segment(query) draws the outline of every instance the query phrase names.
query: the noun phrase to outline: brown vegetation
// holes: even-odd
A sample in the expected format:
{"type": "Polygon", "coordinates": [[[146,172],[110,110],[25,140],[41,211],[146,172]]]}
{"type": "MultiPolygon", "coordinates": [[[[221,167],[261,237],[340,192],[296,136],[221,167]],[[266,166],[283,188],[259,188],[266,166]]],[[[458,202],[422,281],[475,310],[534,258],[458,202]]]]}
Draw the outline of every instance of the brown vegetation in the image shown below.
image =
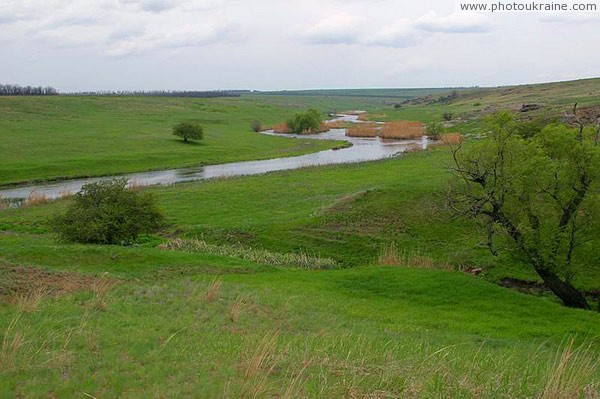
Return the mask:
{"type": "Polygon", "coordinates": [[[444,144],[449,145],[454,145],[461,144],[464,140],[463,136],[459,133],[447,133],[449,134],[444,134],[441,136],[441,140],[444,144]]]}
{"type": "Polygon", "coordinates": [[[102,287],[103,295],[111,288],[118,283],[119,280],[80,275],[76,273],[47,271],[31,267],[16,266],[0,263],[0,273],[2,276],[0,283],[0,301],[8,301],[16,303],[25,310],[34,310],[42,297],[47,296],[57,296],[81,290],[91,290],[96,292],[98,287],[102,287]]]}
{"type": "Polygon", "coordinates": [[[386,139],[412,139],[421,138],[425,133],[425,131],[422,122],[412,121],[395,121],[391,122],[387,122],[382,126],[381,130],[380,137],[386,139]]]}
{"type": "Polygon", "coordinates": [[[377,137],[380,131],[380,127],[376,124],[370,123],[365,123],[363,124],[355,124],[349,127],[346,132],[345,135],[349,137],[377,137]]]}

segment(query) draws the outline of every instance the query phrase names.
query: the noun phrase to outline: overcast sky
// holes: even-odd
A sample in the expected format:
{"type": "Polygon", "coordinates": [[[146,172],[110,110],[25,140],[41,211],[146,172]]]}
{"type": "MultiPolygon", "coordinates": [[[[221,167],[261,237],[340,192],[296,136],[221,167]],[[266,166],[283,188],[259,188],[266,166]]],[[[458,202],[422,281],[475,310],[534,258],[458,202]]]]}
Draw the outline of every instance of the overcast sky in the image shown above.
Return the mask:
{"type": "Polygon", "coordinates": [[[564,80],[600,76],[600,13],[489,13],[473,14],[456,11],[454,0],[176,0],[0,0],[0,83],[51,85],[63,91],[107,89],[289,89],[314,88],[484,86],[564,80]]]}

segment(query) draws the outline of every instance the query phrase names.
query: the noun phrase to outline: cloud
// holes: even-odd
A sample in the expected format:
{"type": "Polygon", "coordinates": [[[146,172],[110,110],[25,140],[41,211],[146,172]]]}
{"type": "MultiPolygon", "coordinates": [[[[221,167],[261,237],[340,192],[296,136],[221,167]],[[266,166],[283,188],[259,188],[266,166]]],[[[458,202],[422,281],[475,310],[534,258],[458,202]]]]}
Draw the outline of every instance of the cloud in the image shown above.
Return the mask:
{"type": "Polygon", "coordinates": [[[428,70],[433,66],[433,62],[429,58],[410,57],[399,62],[386,71],[386,75],[392,77],[402,75],[419,73],[428,70]]]}
{"type": "Polygon", "coordinates": [[[402,19],[391,25],[386,26],[365,41],[365,44],[370,45],[397,48],[403,48],[415,46],[422,41],[422,35],[415,29],[410,21],[406,19],[402,19]]]}
{"type": "Polygon", "coordinates": [[[341,12],[324,19],[309,27],[302,35],[308,42],[316,44],[353,44],[358,42],[360,38],[361,19],[345,12],[341,12]]]}
{"type": "Polygon", "coordinates": [[[138,32],[121,32],[121,38],[111,43],[105,53],[112,57],[122,57],[132,55],[145,53],[157,50],[198,47],[225,41],[236,35],[237,31],[236,27],[232,25],[227,26],[215,26],[211,27],[205,26],[184,26],[174,29],[171,26],[168,30],[162,29],[147,31],[140,35],[136,34],[138,32]]]}
{"type": "Polygon", "coordinates": [[[444,16],[438,16],[435,12],[431,11],[418,19],[415,23],[415,27],[424,31],[431,32],[454,33],[477,33],[488,32],[491,28],[491,24],[488,18],[481,14],[473,13],[455,13],[444,16]]]}
{"type": "Polygon", "coordinates": [[[565,13],[549,12],[545,12],[539,17],[539,21],[543,23],[568,24],[578,24],[592,22],[598,23],[600,19],[600,14],[584,13],[585,12],[577,13],[565,13]]]}

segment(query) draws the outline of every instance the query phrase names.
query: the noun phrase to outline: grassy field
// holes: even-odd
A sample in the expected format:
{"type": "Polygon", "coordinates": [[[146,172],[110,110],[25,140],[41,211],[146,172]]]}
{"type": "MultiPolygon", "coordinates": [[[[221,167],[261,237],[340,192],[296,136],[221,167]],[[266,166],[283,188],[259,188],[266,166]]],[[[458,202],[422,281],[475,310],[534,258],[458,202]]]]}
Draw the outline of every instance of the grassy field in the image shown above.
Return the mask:
{"type": "Polygon", "coordinates": [[[309,140],[290,141],[284,138],[267,137],[251,132],[249,123],[256,118],[268,124],[283,121],[300,107],[287,104],[283,106],[266,104],[250,99],[210,99],[127,97],[60,97],[32,98],[6,97],[0,98],[0,133],[2,137],[0,144],[0,185],[35,180],[102,175],[168,168],[297,155],[333,147],[341,143],[309,140]],[[186,144],[171,134],[171,128],[180,121],[194,121],[205,127],[205,139],[197,144],[186,144]]]}
{"type": "MultiPolygon", "coordinates": [[[[508,277],[537,282],[537,276],[508,249],[506,242],[499,241],[500,257],[492,257],[486,249],[484,227],[475,221],[455,218],[445,205],[449,153],[444,147],[383,161],[315,168],[151,188],[167,218],[168,226],[160,235],[144,236],[137,245],[126,247],[59,243],[48,230],[47,219],[67,207],[70,199],[0,211],[0,397],[210,397],[301,397],[394,398],[398,397],[507,398],[597,398],[600,391],[600,314],[566,308],[547,292],[524,293],[495,284],[508,277]],[[167,250],[159,245],[176,239],[205,241],[201,249],[167,250]],[[302,267],[274,265],[273,259],[289,259],[288,254],[302,255],[302,267]],[[314,258],[334,260],[338,267],[328,270],[313,270],[314,258]],[[381,253],[396,255],[399,266],[381,266],[381,253]],[[467,273],[475,267],[483,270],[477,277],[467,273]]],[[[382,98],[338,97],[334,100],[312,94],[303,96],[251,95],[240,99],[200,100],[115,98],[95,98],[78,123],[93,126],[88,118],[115,115],[102,123],[122,143],[130,139],[118,133],[117,114],[132,129],[154,126],[156,137],[167,142],[158,153],[165,162],[185,162],[186,155],[170,149],[169,126],[201,102],[215,109],[212,116],[230,123],[206,123],[208,134],[203,153],[207,162],[285,152],[312,151],[318,147],[294,148],[287,139],[254,136],[248,131],[249,111],[263,112],[264,121],[278,122],[288,114],[304,107],[382,110],[382,98]],[[149,120],[128,112],[136,107],[151,107],[149,120]],[[217,152],[216,148],[236,147],[231,153],[217,152]]],[[[48,133],[66,124],[55,115],[79,115],[86,107],[66,100],[22,99],[17,109],[32,107],[31,137],[43,125],[48,133]],[[58,100],[49,116],[37,114],[58,100]]],[[[576,287],[591,291],[600,288],[597,237],[578,249],[576,287]]],[[[48,151],[39,171],[13,171],[13,181],[57,177],[50,165],[53,154],[42,144],[39,151],[48,151]]],[[[106,173],[98,159],[80,157],[75,161],[95,173],[106,173]]],[[[149,168],[146,158],[135,164],[119,164],[114,168],[149,168]]],[[[423,104],[416,112],[436,114],[423,104]]],[[[113,150],[107,143],[106,156],[113,150]]]]}

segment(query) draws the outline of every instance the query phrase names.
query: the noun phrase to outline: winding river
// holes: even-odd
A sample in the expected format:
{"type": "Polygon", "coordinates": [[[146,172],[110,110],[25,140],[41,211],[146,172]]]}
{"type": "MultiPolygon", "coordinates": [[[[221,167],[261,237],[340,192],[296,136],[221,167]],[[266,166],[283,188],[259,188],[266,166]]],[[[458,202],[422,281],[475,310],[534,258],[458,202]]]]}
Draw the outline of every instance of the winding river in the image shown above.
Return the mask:
{"type": "MultiPolygon", "coordinates": [[[[291,138],[309,138],[319,140],[344,140],[350,142],[353,146],[335,150],[326,150],[314,153],[298,156],[255,161],[249,161],[156,171],[135,173],[125,175],[78,179],[71,179],[54,182],[17,186],[0,190],[0,198],[11,199],[21,199],[26,198],[34,192],[47,198],[58,198],[64,195],[80,191],[83,185],[94,182],[111,179],[116,177],[127,178],[130,184],[141,185],[166,185],[175,183],[227,177],[262,174],[269,172],[296,169],[311,166],[315,166],[372,161],[392,157],[415,147],[426,148],[428,144],[426,136],[419,140],[383,140],[379,138],[354,138],[345,136],[345,129],[333,129],[324,133],[308,135],[284,134],[278,134],[268,131],[261,133],[267,135],[274,135],[291,138]]],[[[333,121],[338,120],[353,122],[358,122],[358,116],[342,114],[336,117],[333,121]]]]}

